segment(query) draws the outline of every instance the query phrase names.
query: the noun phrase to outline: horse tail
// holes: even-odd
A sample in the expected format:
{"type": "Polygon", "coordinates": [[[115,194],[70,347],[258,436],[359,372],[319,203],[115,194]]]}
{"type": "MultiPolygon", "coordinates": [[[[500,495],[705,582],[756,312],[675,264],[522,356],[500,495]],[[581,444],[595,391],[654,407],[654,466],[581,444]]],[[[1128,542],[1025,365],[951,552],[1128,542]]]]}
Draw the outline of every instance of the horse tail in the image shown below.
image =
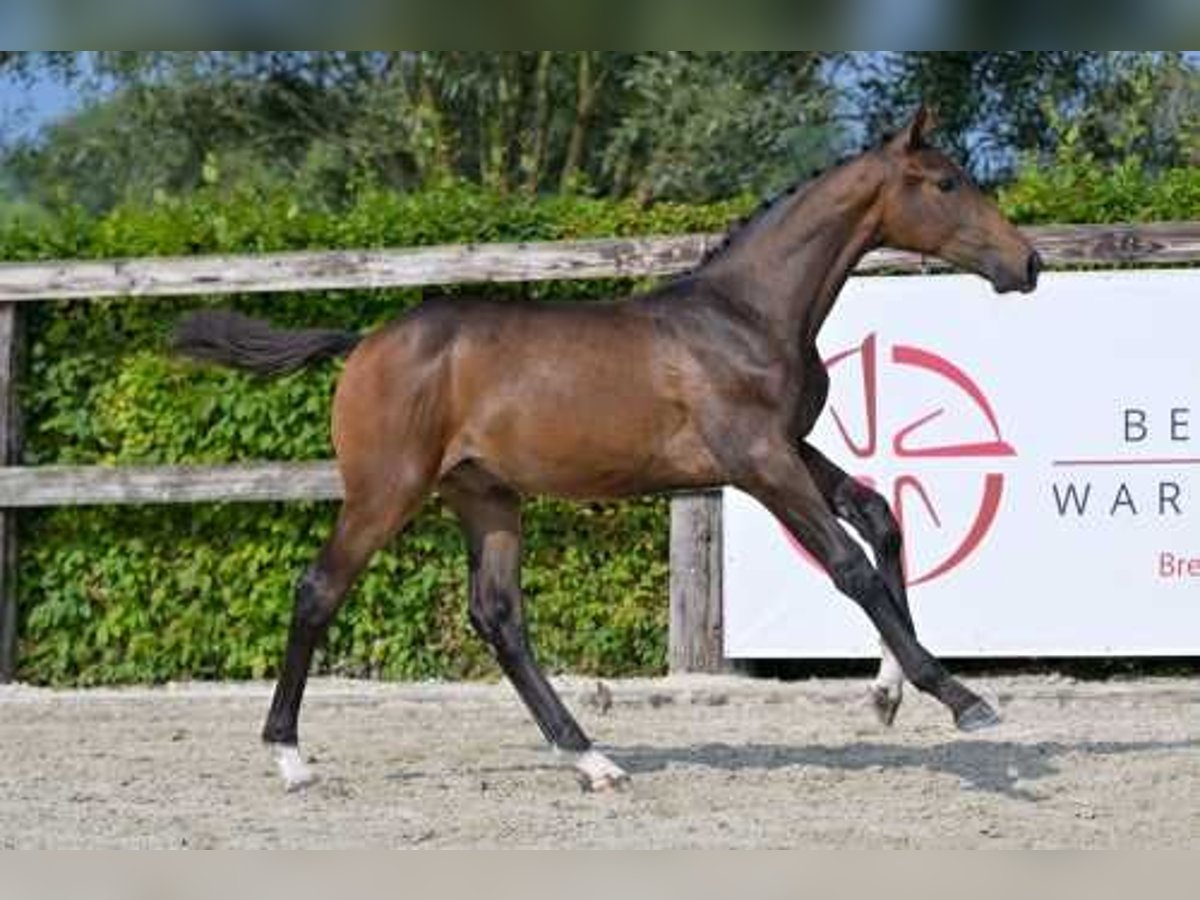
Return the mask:
{"type": "Polygon", "coordinates": [[[173,353],[197,360],[216,363],[241,369],[265,376],[274,376],[293,372],[315,362],[347,355],[362,340],[362,336],[355,332],[326,329],[279,329],[265,322],[230,311],[204,310],[191,313],[182,319],[175,328],[171,344],[173,353]]]}

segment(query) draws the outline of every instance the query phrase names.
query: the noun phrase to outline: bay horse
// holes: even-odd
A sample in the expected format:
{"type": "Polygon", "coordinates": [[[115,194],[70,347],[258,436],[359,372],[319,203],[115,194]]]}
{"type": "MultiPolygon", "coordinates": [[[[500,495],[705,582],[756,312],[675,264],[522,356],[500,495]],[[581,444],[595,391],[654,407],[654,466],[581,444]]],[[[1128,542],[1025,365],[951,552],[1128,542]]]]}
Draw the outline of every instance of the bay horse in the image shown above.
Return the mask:
{"type": "Polygon", "coordinates": [[[878,717],[889,726],[897,715],[905,679],[948,707],[958,728],[971,732],[999,721],[991,706],[957,680],[918,640],[906,594],[898,523],[882,496],[852,478],[806,440],[826,402],[829,383],[815,339],[859,258],[877,246],[919,252],[983,276],[1000,292],[1035,290],[1041,256],[957,165],[927,142],[931,119],[923,107],[898,135],[782,195],[736,229],[695,270],[647,292],[618,301],[556,304],[443,299],[426,302],[371,335],[326,330],[280,330],[229,312],[197,312],[181,321],[174,340],[179,354],[270,375],[350,353],[333,400],[332,433],[345,496],[331,536],[296,589],[286,653],[263,733],[289,790],[314,779],[298,748],[298,716],[314,649],[368,559],[404,527],[434,490],[460,519],[468,550],[470,619],[552,747],[574,766],[587,789],[615,788],[628,776],[595,748],[535,662],[527,635],[520,584],[523,496],[599,499],[732,485],[757,498],[823,566],[838,589],[861,607],[881,636],[882,665],[869,693],[878,717]],[[854,527],[874,552],[874,564],[837,520],[854,527]]]}

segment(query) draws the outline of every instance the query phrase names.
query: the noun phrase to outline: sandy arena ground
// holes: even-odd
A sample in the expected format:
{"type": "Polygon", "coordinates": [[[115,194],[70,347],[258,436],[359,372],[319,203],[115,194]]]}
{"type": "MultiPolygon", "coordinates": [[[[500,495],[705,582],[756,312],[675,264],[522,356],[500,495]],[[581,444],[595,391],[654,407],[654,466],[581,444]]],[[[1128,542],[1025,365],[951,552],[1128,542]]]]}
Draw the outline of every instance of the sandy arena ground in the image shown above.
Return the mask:
{"type": "Polygon", "coordinates": [[[1200,685],[1181,679],[1080,683],[1060,678],[1024,677],[972,681],[1000,702],[1006,724],[980,736],[960,737],[934,702],[910,693],[894,731],[880,729],[860,701],[865,681],[815,681],[787,684],[728,678],[609,683],[614,703],[606,713],[597,706],[594,681],[560,681],[566,696],[601,746],[633,775],[632,787],[617,795],[584,795],[571,772],[558,767],[506,685],[386,685],[328,681],[311,684],[302,725],[303,747],[322,779],[305,793],[286,796],[256,735],[269,698],[267,685],[188,685],[155,690],[52,692],[17,686],[0,689],[0,848],[521,847],[1200,847],[1200,685]]]}

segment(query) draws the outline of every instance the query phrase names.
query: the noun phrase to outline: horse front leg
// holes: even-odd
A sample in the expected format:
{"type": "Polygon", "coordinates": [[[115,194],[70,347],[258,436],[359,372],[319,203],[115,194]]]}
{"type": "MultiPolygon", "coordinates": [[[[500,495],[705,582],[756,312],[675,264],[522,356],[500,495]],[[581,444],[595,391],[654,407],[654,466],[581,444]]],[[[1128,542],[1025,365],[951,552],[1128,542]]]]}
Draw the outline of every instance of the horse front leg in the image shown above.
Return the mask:
{"type": "Polygon", "coordinates": [[[970,732],[998,723],[999,718],[990,705],[951,676],[944,666],[919,643],[912,630],[911,621],[900,612],[887,583],[855,541],[841,527],[804,461],[786,439],[761,439],[731,461],[735,485],[751,494],[776,516],[798,542],[822,564],[839,590],[854,601],[868,616],[895,657],[905,677],[918,689],[935,697],[950,710],[959,729],[970,732]]]}
{"type": "MultiPolygon", "coordinates": [[[[875,491],[850,476],[811,444],[801,443],[798,448],[799,454],[826,502],[837,517],[849,523],[871,548],[875,558],[876,568],[886,585],[896,609],[913,635],[915,630],[908,599],[902,553],[902,534],[899,524],[885,499],[875,491]]],[[[870,690],[871,705],[880,721],[889,727],[893,724],[903,698],[904,673],[899,663],[886,641],[881,640],[881,665],[870,690]]]]}

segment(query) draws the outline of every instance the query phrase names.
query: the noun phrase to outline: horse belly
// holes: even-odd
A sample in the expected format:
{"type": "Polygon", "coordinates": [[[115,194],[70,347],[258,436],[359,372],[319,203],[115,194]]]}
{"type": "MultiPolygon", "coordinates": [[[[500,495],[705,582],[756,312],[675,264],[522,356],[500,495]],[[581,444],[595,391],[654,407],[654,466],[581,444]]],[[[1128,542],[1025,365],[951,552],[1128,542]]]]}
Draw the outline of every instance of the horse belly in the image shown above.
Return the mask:
{"type": "Polygon", "coordinates": [[[519,378],[502,379],[494,385],[493,398],[481,398],[463,434],[458,455],[478,461],[499,478],[524,493],[575,498],[619,497],[662,489],[697,467],[695,455],[678,440],[683,417],[676,407],[650,394],[647,383],[632,379],[627,371],[619,382],[572,378],[521,383],[519,378]]]}
{"type": "Polygon", "coordinates": [[[480,450],[485,463],[510,484],[524,492],[569,497],[599,497],[624,495],[651,488],[661,453],[662,439],[654,417],[640,410],[602,401],[587,404],[554,402],[559,398],[544,398],[544,403],[533,397],[527,407],[512,410],[504,421],[496,422],[480,450]]]}

